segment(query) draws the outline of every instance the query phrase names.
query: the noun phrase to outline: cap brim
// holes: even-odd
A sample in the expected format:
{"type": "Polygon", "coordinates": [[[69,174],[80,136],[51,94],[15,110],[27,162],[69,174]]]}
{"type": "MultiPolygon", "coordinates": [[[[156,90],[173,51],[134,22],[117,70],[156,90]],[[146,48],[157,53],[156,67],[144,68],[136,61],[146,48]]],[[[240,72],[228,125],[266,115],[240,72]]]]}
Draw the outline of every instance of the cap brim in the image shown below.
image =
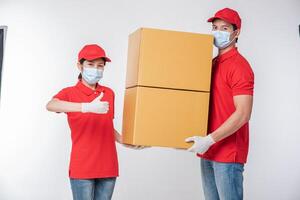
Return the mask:
{"type": "Polygon", "coordinates": [[[224,20],[225,21],[231,24],[235,24],[237,27],[238,28],[240,29],[240,27],[239,27],[232,21],[223,17],[212,17],[208,19],[207,22],[212,22],[216,19],[224,20]]]}
{"type": "Polygon", "coordinates": [[[212,17],[208,19],[207,22],[211,22],[215,19],[218,19],[216,17],[212,17]]]}
{"type": "Polygon", "coordinates": [[[106,62],[111,62],[111,59],[107,57],[101,57],[104,58],[106,62]]]}
{"type": "Polygon", "coordinates": [[[107,57],[103,56],[99,57],[85,57],[84,59],[91,61],[99,58],[103,58],[106,62],[111,62],[111,59],[107,57]]]}
{"type": "Polygon", "coordinates": [[[216,19],[218,19],[226,21],[230,23],[231,23],[230,20],[227,19],[222,17],[212,17],[208,19],[207,22],[212,22],[216,19]]]}

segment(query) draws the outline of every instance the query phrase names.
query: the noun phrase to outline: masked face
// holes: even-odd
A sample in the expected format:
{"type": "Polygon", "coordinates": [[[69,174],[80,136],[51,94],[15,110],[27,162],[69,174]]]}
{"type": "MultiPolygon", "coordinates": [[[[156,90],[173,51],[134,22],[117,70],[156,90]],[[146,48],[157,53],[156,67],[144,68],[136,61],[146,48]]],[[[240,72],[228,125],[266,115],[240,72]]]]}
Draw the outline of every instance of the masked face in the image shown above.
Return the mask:
{"type": "Polygon", "coordinates": [[[103,69],[92,68],[88,67],[83,67],[82,76],[82,77],[88,84],[92,85],[98,83],[103,76],[103,69]]]}
{"type": "Polygon", "coordinates": [[[103,59],[99,58],[91,61],[86,60],[82,63],[84,64],[78,64],[78,66],[81,71],[82,78],[90,85],[94,85],[94,84],[98,83],[103,76],[104,66],[105,66],[105,62],[103,59]]]}
{"type": "Polygon", "coordinates": [[[223,20],[219,19],[215,19],[213,22],[212,27],[212,33],[214,37],[214,44],[217,48],[222,49],[224,49],[229,46],[235,41],[239,34],[239,29],[234,29],[233,25],[223,20]]]}
{"type": "Polygon", "coordinates": [[[217,48],[222,49],[224,49],[230,45],[235,40],[235,36],[231,41],[230,39],[231,33],[226,31],[222,31],[216,30],[218,31],[212,31],[212,33],[214,37],[214,44],[217,48]]]}

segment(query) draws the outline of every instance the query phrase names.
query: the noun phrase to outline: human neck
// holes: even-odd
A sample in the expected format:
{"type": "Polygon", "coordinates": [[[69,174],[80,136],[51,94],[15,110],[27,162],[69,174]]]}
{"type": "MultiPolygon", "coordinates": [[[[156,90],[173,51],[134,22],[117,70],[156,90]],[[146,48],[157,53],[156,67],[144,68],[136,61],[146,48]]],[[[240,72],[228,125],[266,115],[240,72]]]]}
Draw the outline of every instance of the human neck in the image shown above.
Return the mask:
{"type": "Polygon", "coordinates": [[[97,82],[96,84],[92,84],[92,85],[89,84],[83,79],[81,80],[84,85],[89,88],[93,90],[97,89],[96,88],[97,82]]]}
{"type": "Polygon", "coordinates": [[[219,49],[219,51],[218,55],[222,55],[234,48],[236,47],[235,43],[232,44],[224,49],[219,49]]]}

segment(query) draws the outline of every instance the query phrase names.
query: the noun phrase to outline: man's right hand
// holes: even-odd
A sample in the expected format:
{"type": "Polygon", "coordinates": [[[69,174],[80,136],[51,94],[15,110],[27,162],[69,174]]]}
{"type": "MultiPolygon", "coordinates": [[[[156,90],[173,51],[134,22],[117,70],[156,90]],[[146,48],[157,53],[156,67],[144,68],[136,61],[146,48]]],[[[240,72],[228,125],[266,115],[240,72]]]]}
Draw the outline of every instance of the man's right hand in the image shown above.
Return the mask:
{"type": "Polygon", "coordinates": [[[82,103],[81,106],[81,111],[82,113],[86,113],[90,112],[91,113],[102,114],[106,114],[108,112],[109,108],[109,103],[105,101],[101,101],[101,100],[103,96],[103,92],[101,92],[99,96],[95,98],[92,102],[88,103],[82,103]]]}

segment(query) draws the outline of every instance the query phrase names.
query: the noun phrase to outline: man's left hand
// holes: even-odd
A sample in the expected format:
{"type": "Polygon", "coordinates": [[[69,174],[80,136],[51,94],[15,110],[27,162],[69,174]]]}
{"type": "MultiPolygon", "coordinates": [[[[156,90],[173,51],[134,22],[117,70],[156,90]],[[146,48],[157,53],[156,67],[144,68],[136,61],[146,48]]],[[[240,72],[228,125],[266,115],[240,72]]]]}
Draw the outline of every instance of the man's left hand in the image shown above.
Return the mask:
{"type": "Polygon", "coordinates": [[[193,152],[201,154],[205,153],[210,147],[212,145],[215,143],[214,139],[210,136],[212,135],[210,135],[203,137],[199,136],[195,136],[185,139],[185,142],[194,142],[193,146],[188,149],[187,151],[193,152]]]}

